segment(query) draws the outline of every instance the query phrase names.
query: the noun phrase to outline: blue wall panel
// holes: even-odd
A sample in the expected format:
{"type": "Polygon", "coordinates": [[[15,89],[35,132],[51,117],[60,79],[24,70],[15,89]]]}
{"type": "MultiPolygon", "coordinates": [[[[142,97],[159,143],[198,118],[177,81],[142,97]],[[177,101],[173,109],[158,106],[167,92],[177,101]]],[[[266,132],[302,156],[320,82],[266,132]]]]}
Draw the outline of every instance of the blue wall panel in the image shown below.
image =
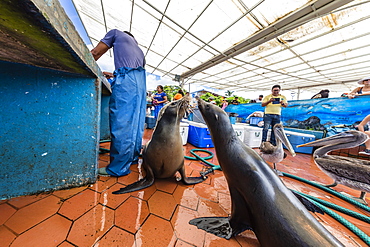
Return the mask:
{"type": "Polygon", "coordinates": [[[95,78],[86,77],[24,65],[4,62],[0,62],[0,72],[2,76],[0,84],[0,161],[1,165],[0,176],[0,198],[5,198],[63,188],[73,187],[94,182],[96,178],[96,171],[98,152],[100,109],[100,87],[95,78]]]}
{"type": "Polygon", "coordinates": [[[101,102],[101,112],[100,131],[100,139],[102,140],[106,140],[110,139],[109,120],[109,104],[110,96],[104,95],[102,95],[101,102]]]}
{"type": "MultiPolygon", "coordinates": [[[[305,128],[326,129],[331,126],[336,125],[351,125],[359,121],[360,121],[370,113],[370,95],[365,95],[350,99],[345,97],[337,98],[314,99],[302,100],[296,100],[288,101],[289,104],[287,108],[283,108],[282,113],[282,121],[285,126],[299,128],[305,128]]],[[[238,113],[241,118],[246,118],[255,111],[264,111],[264,107],[262,107],[260,103],[250,103],[252,104],[230,105],[225,109],[228,112],[233,112],[238,113]]]]}

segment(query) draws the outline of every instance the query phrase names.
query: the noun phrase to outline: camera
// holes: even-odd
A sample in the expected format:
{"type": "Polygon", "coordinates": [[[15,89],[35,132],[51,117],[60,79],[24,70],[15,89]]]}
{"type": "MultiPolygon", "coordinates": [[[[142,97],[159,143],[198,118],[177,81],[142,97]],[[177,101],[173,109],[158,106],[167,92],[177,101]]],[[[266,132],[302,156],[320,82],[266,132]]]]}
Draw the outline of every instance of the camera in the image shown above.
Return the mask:
{"type": "Polygon", "coordinates": [[[273,99],[272,103],[275,104],[279,104],[281,99],[279,98],[273,98],[273,99]]]}

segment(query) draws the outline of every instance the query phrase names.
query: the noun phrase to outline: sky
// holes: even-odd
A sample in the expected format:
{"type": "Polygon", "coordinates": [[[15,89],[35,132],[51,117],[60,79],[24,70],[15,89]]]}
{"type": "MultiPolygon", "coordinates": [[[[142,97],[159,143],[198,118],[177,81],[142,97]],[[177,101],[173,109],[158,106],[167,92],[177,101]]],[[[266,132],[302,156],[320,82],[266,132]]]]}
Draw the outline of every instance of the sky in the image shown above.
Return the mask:
{"type": "MultiPolygon", "coordinates": [[[[74,24],[76,29],[87,46],[91,50],[93,47],[85,29],[75,8],[72,0],[59,0],[66,13],[74,24]]],[[[159,76],[153,74],[147,73],[147,90],[152,91],[156,89],[157,85],[177,85],[179,83],[166,78],[162,78],[159,76]]],[[[97,63],[102,71],[114,72],[114,66],[113,57],[111,57],[107,54],[106,54],[100,58],[97,63]]],[[[205,90],[221,95],[225,95],[226,90],[219,90],[209,87],[192,84],[190,85],[185,85],[184,87],[186,91],[193,92],[201,90],[205,90]]],[[[249,99],[257,99],[259,94],[266,95],[271,94],[271,90],[266,91],[252,92],[234,92],[235,95],[243,97],[249,99]]],[[[297,99],[297,91],[293,91],[289,90],[285,91],[282,89],[281,93],[286,96],[288,100],[297,99]]],[[[301,90],[299,99],[308,99],[312,97],[315,93],[311,91],[305,90],[301,90]]],[[[330,97],[339,97],[342,93],[330,93],[330,97]]]]}

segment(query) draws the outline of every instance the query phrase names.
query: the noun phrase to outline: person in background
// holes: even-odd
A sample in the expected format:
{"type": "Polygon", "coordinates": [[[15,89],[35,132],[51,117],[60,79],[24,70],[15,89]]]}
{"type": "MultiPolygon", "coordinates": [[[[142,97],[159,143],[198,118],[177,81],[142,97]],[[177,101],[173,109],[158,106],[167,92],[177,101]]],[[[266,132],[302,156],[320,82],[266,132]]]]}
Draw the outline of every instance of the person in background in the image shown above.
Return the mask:
{"type": "MultiPolygon", "coordinates": [[[[281,108],[283,107],[287,107],[288,103],[286,97],[280,94],[281,89],[280,85],[274,85],[272,88],[272,94],[265,96],[262,101],[261,106],[265,107],[264,116],[263,121],[264,119],[264,124],[262,134],[262,142],[266,142],[268,130],[271,125],[272,130],[274,126],[274,125],[280,123],[281,119],[281,108]]],[[[271,144],[275,145],[276,147],[276,141],[275,136],[273,131],[271,131],[271,135],[270,140],[271,144]]]]}
{"type": "Polygon", "coordinates": [[[370,93],[370,77],[366,77],[358,81],[358,84],[363,86],[358,87],[353,90],[352,92],[347,95],[349,99],[352,99],[358,95],[369,95],[370,93]]]}
{"type": "Polygon", "coordinates": [[[322,90],[318,93],[311,97],[311,99],[324,98],[328,98],[329,96],[329,92],[331,92],[327,89],[323,90],[322,90]]]}
{"type": "Polygon", "coordinates": [[[158,85],[157,88],[157,94],[156,92],[153,96],[153,105],[155,106],[155,110],[154,115],[155,113],[155,117],[157,120],[160,111],[163,107],[164,105],[168,100],[167,101],[167,96],[163,89],[163,87],[162,85],[158,85]]]}
{"type": "Polygon", "coordinates": [[[226,110],[225,109],[228,105],[228,103],[226,99],[223,99],[222,102],[222,107],[221,105],[222,110],[226,110]]]}
{"type": "MultiPolygon", "coordinates": [[[[365,128],[366,124],[369,128],[370,119],[370,115],[367,115],[361,122],[358,126],[357,125],[359,131],[363,132],[369,136],[370,138],[370,130],[366,131],[365,132],[365,128]]],[[[369,139],[364,143],[365,145],[365,150],[358,153],[361,154],[370,155],[370,139],[369,139]]]]}
{"type": "Polygon", "coordinates": [[[182,98],[183,96],[184,98],[184,94],[182,89],[181,88],[175,96],[174,96],[173,100],[178,100],[182,98]]]}
{"type": "Polygon", "coordinates": [[[144,126],[146,111],[146,82],[145,59],[144,55],[133,35],[126,31],[120,31],[112,28],[91,52],[96,61],[113,46],[115,70],[113,79],[111,83],[112,93],[110,98],[109,107],[110,111],[109,116],[110,132],[111,136],[110,157],[110,163],[107,167],[99,168],[98,173],[100,175],[122,176],[130,174],[130,164],[137,164],[142,145],[142,137],[144,130],[144,126]]]}
{"type": "Polygon", "coordinates": [[[216,103],[216,102],[213,97],[209,97],[209,101],[210,103],[215,105],[216,103]]]}
{"type": "Polygon", "coordinates": [[[256,100],[255,98],[255,103],[259,103],[262,102],[263,96],[264,95],[259,95],[259,96],[256,100]]]}
{"type": "Polygon", "coordinates": [[[238,100],[238,97],[235,97],[234,100],[232,100],[231,104],[235,105],[239,105],[240,104],[238,100]]]}

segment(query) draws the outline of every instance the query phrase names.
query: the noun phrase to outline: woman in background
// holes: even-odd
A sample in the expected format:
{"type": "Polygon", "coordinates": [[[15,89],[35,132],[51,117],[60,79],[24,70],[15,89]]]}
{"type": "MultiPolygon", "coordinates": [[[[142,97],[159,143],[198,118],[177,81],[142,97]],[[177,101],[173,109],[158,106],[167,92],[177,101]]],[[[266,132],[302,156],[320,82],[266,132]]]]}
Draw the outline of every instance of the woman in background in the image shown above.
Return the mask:
{"type": "Polygon", "coordinates": [[[363,79],[362,79],[358,81],[358,84],[363,85],[362,87],[358,87],[352,91],[352,92],[348,94],[348,98],[351,99],[352,99],[358,95],[369,95],[370,93],[370,77],[368,77],[363,79]]]}
{"type": "Polygon", "coordinates": [[[163,86],[158,84],[157,89],[158,92],[153,95],[153,104],[155,107],[155,117],[157,120],[159,112],[163,107],[166,101],[167,103],[168,99],[167,101],[167,97],[166,93],[163,90],[163,86]]]}

